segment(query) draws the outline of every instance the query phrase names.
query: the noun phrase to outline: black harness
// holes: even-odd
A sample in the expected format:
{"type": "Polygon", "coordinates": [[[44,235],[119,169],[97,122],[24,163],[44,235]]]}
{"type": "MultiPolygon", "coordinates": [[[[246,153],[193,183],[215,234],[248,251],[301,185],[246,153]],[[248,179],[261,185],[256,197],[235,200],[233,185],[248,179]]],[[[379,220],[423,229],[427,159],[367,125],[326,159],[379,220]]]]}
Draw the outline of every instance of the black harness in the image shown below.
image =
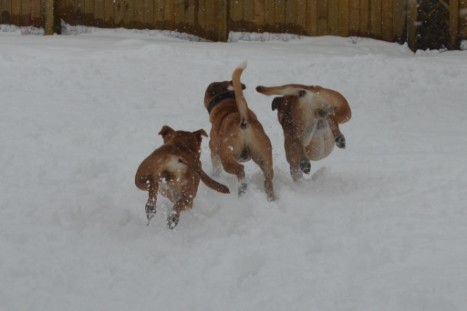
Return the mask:
{"type": "Polygon", "coordinates": [[[230,98],[235,99],[235,96],[234,91],[228,91],[230,92],[223,93],[215,97],[209,104],[207,108],[209,114],[210,112],[211,114],[212,109],[225,99],[229,99],[230,98]]]}

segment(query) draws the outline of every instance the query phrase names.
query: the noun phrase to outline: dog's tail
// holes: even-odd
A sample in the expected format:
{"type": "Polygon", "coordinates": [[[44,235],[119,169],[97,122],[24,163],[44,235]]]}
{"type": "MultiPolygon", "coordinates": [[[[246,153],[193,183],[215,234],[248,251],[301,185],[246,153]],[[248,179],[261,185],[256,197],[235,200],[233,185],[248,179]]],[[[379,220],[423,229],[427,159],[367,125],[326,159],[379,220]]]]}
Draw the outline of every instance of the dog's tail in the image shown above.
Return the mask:
{"type": "Polygon", "coordinates": [[[179,158],[179,162],[180,161],[186,165],[191,169],[198,174],[201,180],[208,187],[221,193],[230,193],[230,191],[228,187],[216,181],[211,178],[202,170],[201,166],[198,162],[193,159],[192,161],[187,161],[187,159],[181,158],[179,158]]]}
{"type": "Polygon", "coordinates": [[[193,168],[198,174],[205,185],[212,189],[217,191],[221,193],[230,193],[230,191],[228,187],[216,181],[211,178],[204,172],[200,166],[196,166],[198,167],[193,168]]]}
{"type": "Polygon", "coordinates": [[[247,62],[244,61],[235,69],[232,75],[232,81],[238,112],[239,110],[241,121],[240,119],[240,124],[241,128],[247,128],[249,120],[248,115],[248,109],[246,100],[243,93],[242,85],[240,79],[242,73],[247,66],[247,62]]]}

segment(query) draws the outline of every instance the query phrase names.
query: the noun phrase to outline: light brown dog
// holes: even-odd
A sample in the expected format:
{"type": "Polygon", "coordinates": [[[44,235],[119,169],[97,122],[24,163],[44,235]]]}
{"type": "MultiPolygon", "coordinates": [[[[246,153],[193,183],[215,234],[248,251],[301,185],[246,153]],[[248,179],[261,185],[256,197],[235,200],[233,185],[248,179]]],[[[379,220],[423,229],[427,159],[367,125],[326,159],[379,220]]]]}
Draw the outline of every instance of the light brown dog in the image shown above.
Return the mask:
{"type": "Polygon", "coordinates": [[[202,129],[194,132],[180,131],[176,131],[168,126],[163,126],[159,134],[163,137],[164,143],[161,147],[157,149],[140,164],[135,177],[135,184],[140,189],[149,192],[149,197],[145,207],[148,224],[150,220],[156,213],[156,204],[158,191],[175,204],[167,220],[168,226],[172,229],[178,224],[181,211],[192,207],[194,199],[196,195],[200,179],[209,187],[221,193],[229,193],[229,189],[225,186],[211,179],[201,168],[200,155],[200,149],[202,136],[207,136],[206,132],[202,129]]]}
{"type": "Polygon", "coordinates": [[[316,161],[327,157],[333,150],[334,144],[343,149],[346,145],[345,138],[339,128],[339,124],[346,122],[351,119],[351,111],[348,102],[341,94],[336,91],[318,86],[308,86],[296,84],[285,85],[272,87],[258,86],[256,90],[265,95],[279,95],[283,97],[276,97],[272,103],[272,110],[278,110],[278,120],[283,129],[286,157],[290,167],[290,173],[295,182],[303,176],[302,172],[309,174],[311,168],[310,160],[316,161]]]}
{"type": "Polygon", "coordinates": [[[241,74],[246,67],[246,62],[233,70],[232,81],[214,82],[209,85],[205,93],[204,104],[209,114],[212,126],[210,134],[210,145],[212,163],[215,174],[219,174],[221,167],[228,173],[236,175],[239,183],[238,190],[239,195],[243,194],[246,190],[245,174],[244,167],[241,163],[252,159],[262,169],[264,176],[264,187],[267,195],[267,199],[271,201],[275,199],[273,187],[273,176],[272,145],[262,126],[253,111],[248,108],[243,92],[244,86],[240,81],[241,74]]]}

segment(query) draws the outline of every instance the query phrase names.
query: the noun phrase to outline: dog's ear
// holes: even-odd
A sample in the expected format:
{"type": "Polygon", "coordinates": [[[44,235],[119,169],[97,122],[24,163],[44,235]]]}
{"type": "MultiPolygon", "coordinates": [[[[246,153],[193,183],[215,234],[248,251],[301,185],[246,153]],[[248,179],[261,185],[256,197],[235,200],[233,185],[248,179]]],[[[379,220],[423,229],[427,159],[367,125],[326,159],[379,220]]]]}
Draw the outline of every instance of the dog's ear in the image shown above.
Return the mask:
{"type": "Polygon", "coordinates": [[[246,89],[246,85],[242,83],[241,82],[242,89],[245,90],[246,89]]]}
{"type": "Polygon", "coordinates": [[[175,130],[170,127],[166,125],[164,125],[161,129],[159,133],[157,134],[161,135],[164,138],[168,135],[174,132],[175,130]]]}
{"type": "Polygon", "coordinates": [[[275,98],[274,98],[272,102],[271,107],[273,111],[280,108],[283,103],[284,99],[283,97],[277,97],[275,98]]]}
{"type": "Polygon", "coordinates": [[[192,133],[197,137],[197,138],[200,142],[202,140],[202,136],[208,137],[208,135],[204,129],[200,129],[192,133]]]}

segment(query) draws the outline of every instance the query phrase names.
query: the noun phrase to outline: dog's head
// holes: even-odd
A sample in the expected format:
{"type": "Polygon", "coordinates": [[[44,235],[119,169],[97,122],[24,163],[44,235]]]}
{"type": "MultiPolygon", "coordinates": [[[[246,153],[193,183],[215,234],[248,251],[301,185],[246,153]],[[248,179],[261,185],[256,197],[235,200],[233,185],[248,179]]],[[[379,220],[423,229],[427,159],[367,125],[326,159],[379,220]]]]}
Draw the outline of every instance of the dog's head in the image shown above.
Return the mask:
{"type": "Polygon", "coordinates": [[[178,143],[186,146],[193,150],[199,151],[201,146],[202,136],[209,137],[204,129],[200,129],[196,131],[192,132],[184,131],[177,131],[170,127],[171,126],[164,125],[161,129],[159,133],[162,137],[164,141],[164,144],[178,143]]]}
{"type": "MultiPolygon", "coordinates": [[[[234,91],[232,81],[223,81],[221,82],[214,82],[210,84],[207,88],[205,92],[204,104],[206,108],[207,108],[212,100],[216,97],[223,94],[234,91]]],[[[242,82],[242,89],[246,89],[246,87],[242,82]]]]}

